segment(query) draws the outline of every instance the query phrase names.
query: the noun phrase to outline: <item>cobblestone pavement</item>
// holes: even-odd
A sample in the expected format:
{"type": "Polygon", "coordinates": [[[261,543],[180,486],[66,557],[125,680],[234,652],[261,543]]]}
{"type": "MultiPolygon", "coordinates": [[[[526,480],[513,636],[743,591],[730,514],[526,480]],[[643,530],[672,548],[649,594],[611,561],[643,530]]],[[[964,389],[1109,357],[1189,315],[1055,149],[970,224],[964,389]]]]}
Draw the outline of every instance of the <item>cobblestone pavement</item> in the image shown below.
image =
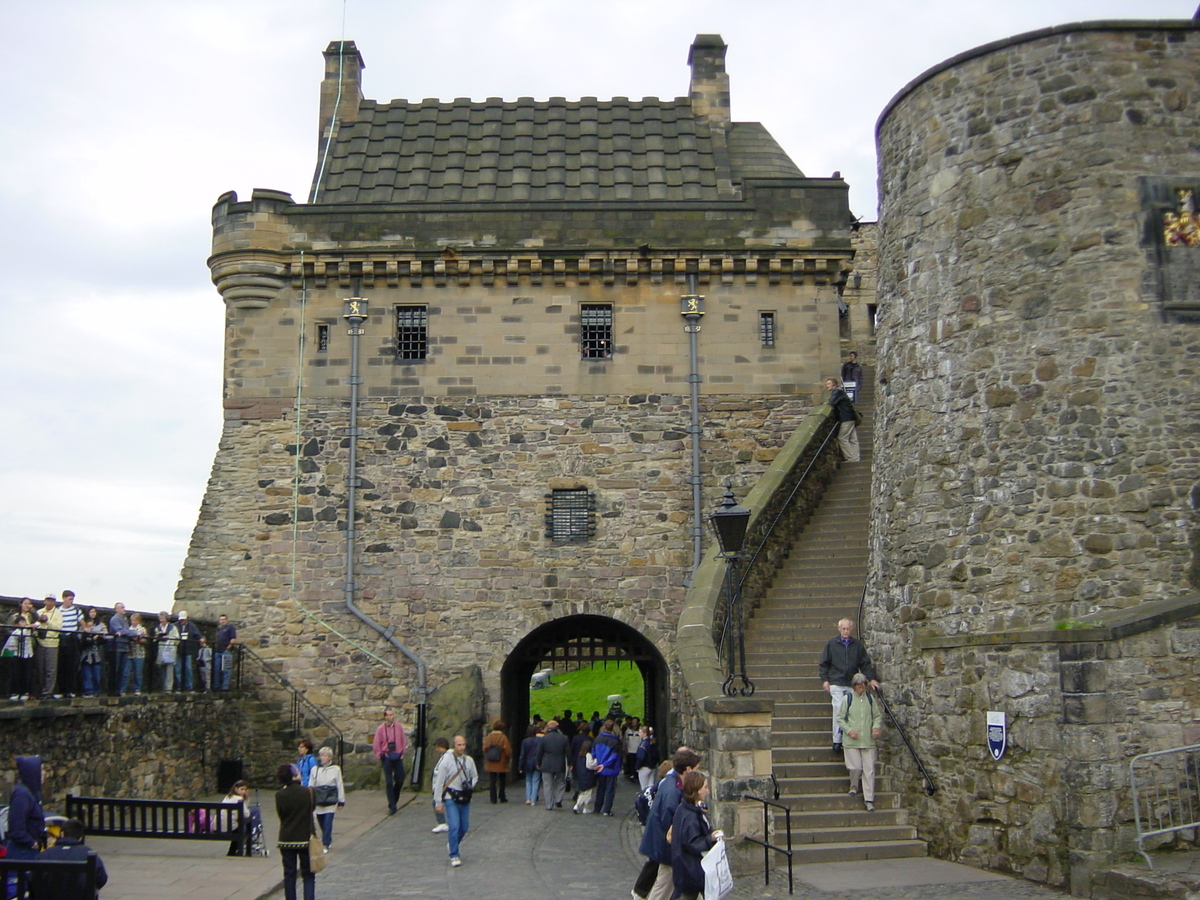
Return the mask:
{"type": "MultiPolygon", "coordinates": [[[[522,804],[520,786],[513,785],[508,804],[491,805],[484,796],[471,803],[471,830],[461,846],[462,866],[451,870],[444,835],[430,833],[434,820],[427,797],[420,797],[395,817],[387,818],[329,858],[329,867],[317,877],[317,897],[344,900],[376,900],[380,897],[416,897],[432,900],[467,897],[488,897],[500,900],[535,897],[539,900],[576,900],[580,897],[626,899],[644,859],[636,851],[642,830],[631,813],[611,817],[574,815],[568,806],[551,812],[522,804]]],[[[812,883],[797,879],[793,896],[802,900],[1050,900],[1063,894],[1022,881],[933,860],[884,860],[805,867],[812,883]]],[[[774,872],[769,889],[763,886],[761,874],[737,878],[735,900],[770,900],[788,897],[785,873],[774,872]]],[[[621,784],[614,810],[628,810],[632,800],[632,788],[621,784]]]]}

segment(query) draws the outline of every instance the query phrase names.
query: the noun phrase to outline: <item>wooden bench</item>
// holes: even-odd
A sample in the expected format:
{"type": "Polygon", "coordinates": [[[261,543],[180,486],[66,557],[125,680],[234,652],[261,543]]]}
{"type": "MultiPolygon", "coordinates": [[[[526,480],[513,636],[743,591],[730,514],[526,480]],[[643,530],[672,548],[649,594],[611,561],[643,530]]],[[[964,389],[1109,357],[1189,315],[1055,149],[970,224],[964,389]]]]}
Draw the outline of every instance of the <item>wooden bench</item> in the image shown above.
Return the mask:
{"type": "Polygon", "coordinates": [[[50,896],[60,900],[89,900],[97,896],[97,854],[90,850],[86,859],[78,860],[0,859],[0,897],[25,897],[32,887],[35,897],[50,896]],[[69,888],[64,894],[63,887],[69,888]]]}
{"type": "Polygon", "coordinates": [[[180,801],[77,797],[68,793],[66,800],[66,816],[81,821],[88,836],[136,837],[143,838],[236,841],[242,845],[238,855],[249,855],[249,820],[241,804],[212,801],[180,801]]]}

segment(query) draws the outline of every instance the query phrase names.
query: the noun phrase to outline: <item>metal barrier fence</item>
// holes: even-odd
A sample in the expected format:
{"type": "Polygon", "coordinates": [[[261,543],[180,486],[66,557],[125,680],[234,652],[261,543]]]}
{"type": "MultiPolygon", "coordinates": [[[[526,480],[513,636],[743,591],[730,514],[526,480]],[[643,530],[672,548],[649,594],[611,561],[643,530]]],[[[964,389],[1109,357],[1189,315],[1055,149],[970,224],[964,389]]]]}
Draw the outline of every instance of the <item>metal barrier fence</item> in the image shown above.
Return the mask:
{"type": "Polygon", "coordinates": [[[1191,745],[1168,750],[1142,754],[1134,757],[1129,764],[1129,777],[1133,800],[1138,851],[1146,861],[1149,868],[1153,870],[1153,861],[1144,848],[1146,838],[1200,828],[1200,745],[1191,745]]]}
{"type": "MultiPolygon", "coordinates": [[[[794,894],[793,856],[791,818],[791,809],[785,805],[747,794],[742,799],[755,801],[763,804],[763,832],[765,836],[770,834],[770,809],[775,808],[783,811],[785,815],[785,846],[778,846],[771,843],[766,839],[761,839],[748,835],[742,835],[742,839],[763,846],[764,885],[769,887],[771,866],[770,855],[772,851],[784,854],[787,860],[788,878],[788,894],[794,894]]],[[[778,789],[776,785],[776,797],[778,797],[778,789]]]]}

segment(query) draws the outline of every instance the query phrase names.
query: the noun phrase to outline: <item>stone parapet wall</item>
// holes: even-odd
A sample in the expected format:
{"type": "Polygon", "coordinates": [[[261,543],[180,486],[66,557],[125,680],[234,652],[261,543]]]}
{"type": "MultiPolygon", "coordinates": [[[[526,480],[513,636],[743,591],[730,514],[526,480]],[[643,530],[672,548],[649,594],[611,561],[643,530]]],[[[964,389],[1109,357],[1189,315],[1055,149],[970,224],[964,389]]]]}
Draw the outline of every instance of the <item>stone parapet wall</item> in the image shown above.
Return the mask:
{"type": "MultiPolygon", "coordinates": [[[[61,812],[66,794],[125,798],[195,800],[217,792],[217,767],[220,760],[268,758],[271,736],[263,729],[251,727],[245,713],[257,705],[242,698],[199,694],[185,694],[166,697],[78,700],[73,703],[10,708],[0,712],[0,755],[7,761],[18,755],[39,755],[43,761],[46,811],[61,812]]],[[[4,767],[0,802],[6,802],[13,783],[14,770],[4,767]]],[[[276,763],[292,762],[292,754],[274,743],[276,763]]],[[[272,783],[256,783],[257,788],[273,789],[272,783]]]]}
{"type": "Polygon", "coordinates": [[[942,791],[921,807],[922,834],[942,854],[1085,890],[1090,866],[1106,854],[1128,852],[1128,808],[1118,783],[1121,763],[1139,749],[1163,749],[1184,736],[1200,714],[1190,689],[1164,703],[1151,683],[1169,668],[1194,665],[1182,625],[1111,645],[1093,661],[1108,698],[1061,696],[1076,661],[1060,659],[1056,646],[919,651],[923,640],[1042,630],[1187,597],[1196,590],[1200,541],[1200,345],[1195,328],[1170,312],[1163,291],[1162,209],[1147,204],[1145,185],[1195,181],[1200,29],[1194,22],[1071,25],[991,44],[932,69],[897,96],[880,120],[879,388],[877,397],[868,630],[885,680],[901,688],[918,746],[931,761],[942,791]],[[983,713],[989,708],[1016,714],[1022,749],[1011,759],[983,767],[983,713]]]}
{"type": "MultiPolygon", "coordinates": [[[[431,689],[473,665],[482,670],[490,717],[499,712],[499,673],[509,652],[533,629],[567,615],[603,615],[625,623],[648,637],[675,671],[674,633],[692,560],[690,458],[685,400],[667,395],[542,398],[424,398],[407,404],[365,400],[359,410],[358,572],[356,605],[428,662],[431,689]],[[554,488],[585,488],[596,493],[596,538],[583,544],[552,544],[545,534],[546,495],[554,488]]],[[[382,703],[398,705],[410,715],[415,685],[414,668],[376,635],[345,612],[343,601],[347,405],[315,400],[302,405],[298,428],[295,413],[228,419],[175,600],[195,615],[229,614],[247,640],[350,734],[370,733],[382,703]],[[365,652],[399,666],[394,671],[365,652]]],[[[718,479],[751,484],[766,470],[810,407],[802,398],[724,397],[703,401],[704,514],[719,499],[718,479]]],[[[676,709],[682,688],[673,675],[672,707],[676,709]]]]}

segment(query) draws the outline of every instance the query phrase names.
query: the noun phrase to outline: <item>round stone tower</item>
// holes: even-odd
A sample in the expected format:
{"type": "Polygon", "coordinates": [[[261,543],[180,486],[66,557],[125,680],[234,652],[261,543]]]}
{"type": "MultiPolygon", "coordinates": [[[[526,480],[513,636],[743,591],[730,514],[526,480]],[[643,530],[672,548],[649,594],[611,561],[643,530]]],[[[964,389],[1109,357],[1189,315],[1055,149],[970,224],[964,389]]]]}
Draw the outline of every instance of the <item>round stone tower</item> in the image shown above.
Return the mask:
{"type": "Polygon", "coordinates": [[[1130,830],[1119,768],[1133,753],[1186,743],[1196,730],[1195,697],[1147,692],[1147,684],[1195,664],[1197,652],[1178,635],[1195,632],[1200,464],[1200,237],[1193,199],[1200,189],[1200,22],[1088,22],[1025,34],[966,52],[926,72],[899,92],[880,117],[879,372],[872,547],[872,580],[864,616],[869,644],[901,694],[901,708],[927,761],[933,757],[943,791],[921,813],[936,852],[1072,886],[1106,853],[1121,850],[1130,830]],[[985,717],[988,709],[1007,715],[1008,755],[998,762],[987,755],[985,717]],[[1136,644],[1118,620],[1158,635],[1158,644],[1136,644]],[[1063,769],[1064,759],[1092,762],[1086,775],[1063,769]]]}

